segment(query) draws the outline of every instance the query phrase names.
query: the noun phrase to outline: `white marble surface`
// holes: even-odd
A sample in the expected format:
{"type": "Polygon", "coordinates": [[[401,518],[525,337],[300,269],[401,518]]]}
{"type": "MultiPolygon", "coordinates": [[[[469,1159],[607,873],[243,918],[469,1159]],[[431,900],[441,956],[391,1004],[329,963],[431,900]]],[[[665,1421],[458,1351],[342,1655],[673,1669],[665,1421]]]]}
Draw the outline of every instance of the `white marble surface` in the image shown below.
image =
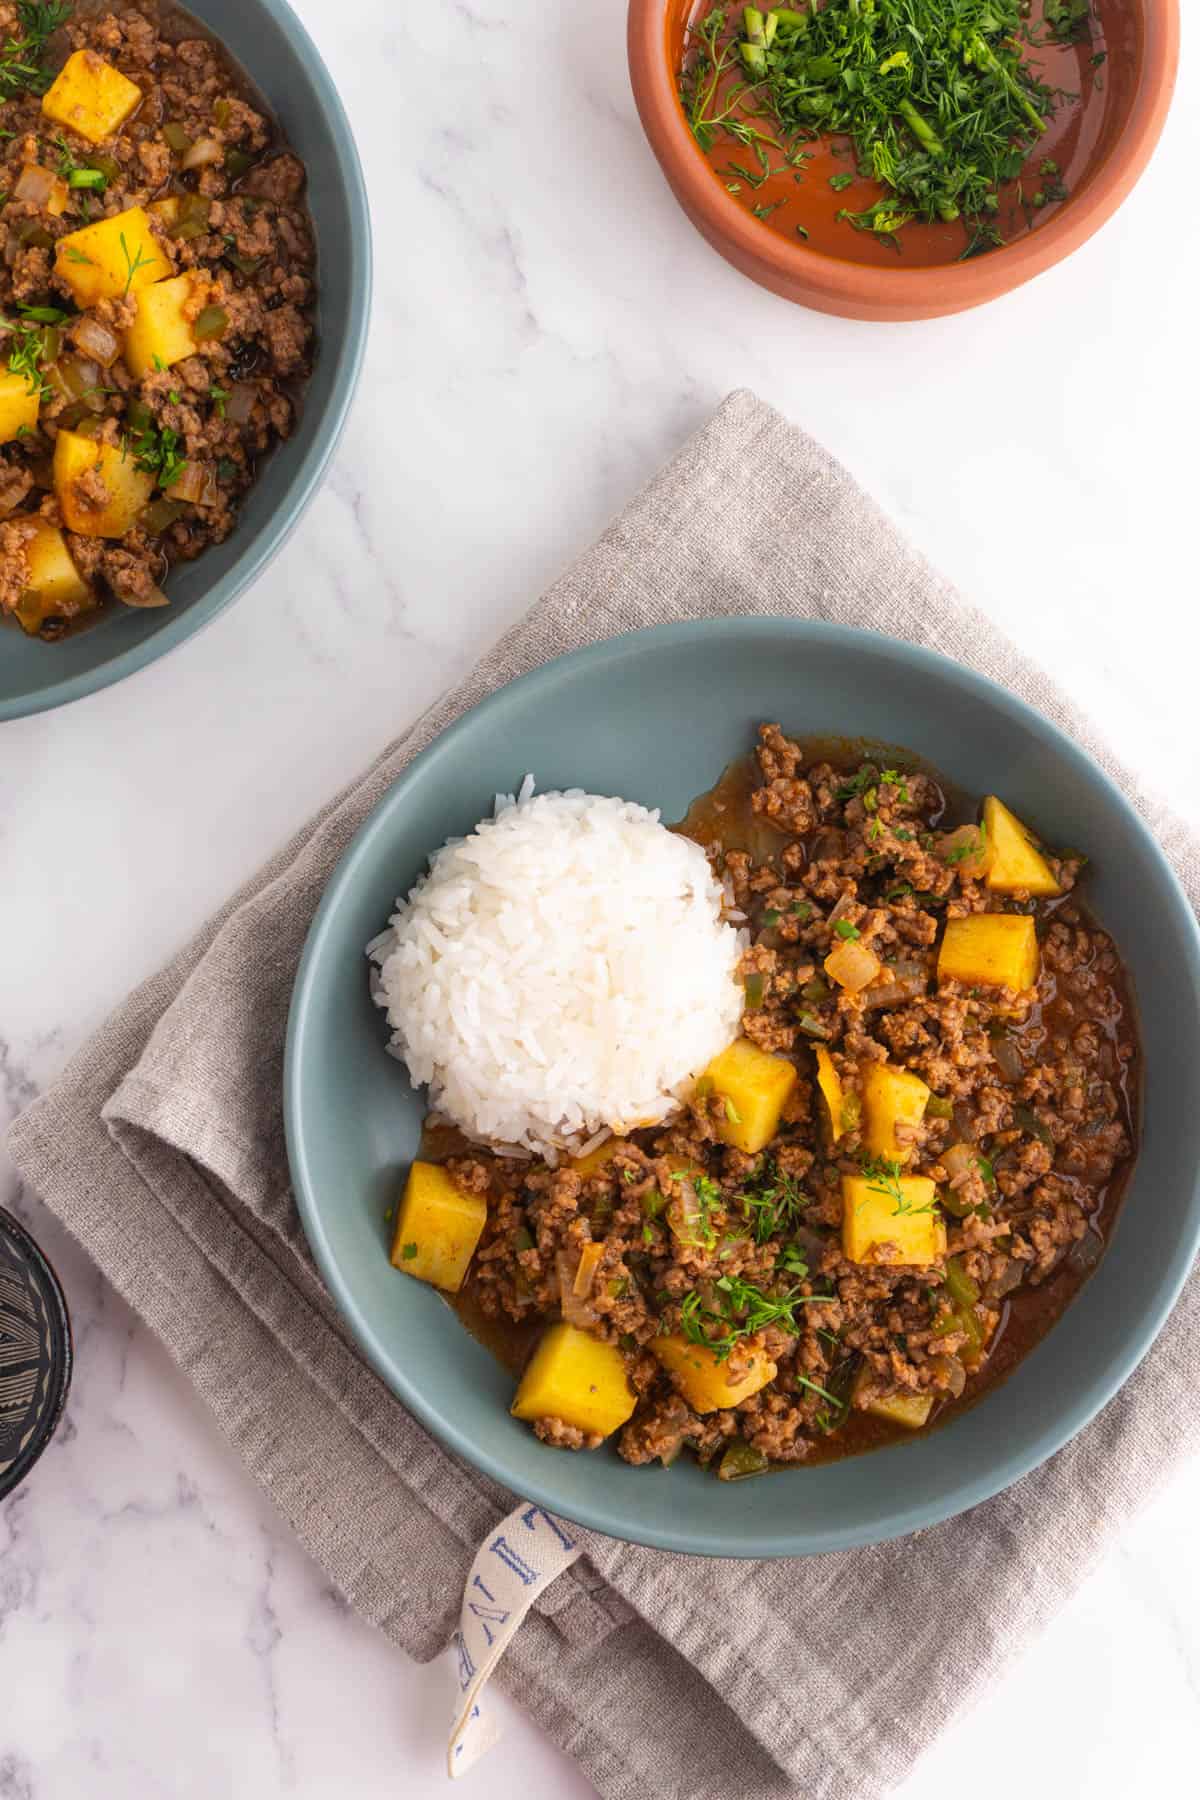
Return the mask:
{"type": "MultiPolygon", "coordinates": [[[[65,712],[4,727],[0,776],[0,1122],[17,1111],[134,983],[173,951],[229,889],[508,624],[731,386],[750,384],[832,445],[942,566],[1107,724],[1125,754],[1197,818],[1195,456],[1200,76],[1189,67],[1157,162],[1120,217],[1066,266],[992,308],[929,326],[867,327],[803,313],[745,284],[710,253],[676,210],[643,143],[626,86],[621,4],[552,8],[531,0],[450,0],[430,5],[298,0],[357,124],[374,203],[380,278],[363,387],[330,480],[282,557],[240,605],[162,664],[65,712]]],[[[167,1357],[0,1162],[0,1199],[31,1221],[65,1276],[78,1328],[78,1372],[64,1426],[31,1480],[0,1511],[0,1800],[433,1796],[440,1792],[446,1670],[414,1668],[346,1611],[238,1466],[167,1357]]],[[[1200,1467],[1160,1494],[1036,1647],[930,1755],[903,1791],[910,1800],[999,1800],[1010,1793],[1015,1752],[1025,1787],[1066,1800],[1194,1790],[1200,1751],[1200,1467]]],[[[589,1785],[511,1708],[507,1744],[467,1784],[479,1796],[587,1795],[589,1785]]]]}

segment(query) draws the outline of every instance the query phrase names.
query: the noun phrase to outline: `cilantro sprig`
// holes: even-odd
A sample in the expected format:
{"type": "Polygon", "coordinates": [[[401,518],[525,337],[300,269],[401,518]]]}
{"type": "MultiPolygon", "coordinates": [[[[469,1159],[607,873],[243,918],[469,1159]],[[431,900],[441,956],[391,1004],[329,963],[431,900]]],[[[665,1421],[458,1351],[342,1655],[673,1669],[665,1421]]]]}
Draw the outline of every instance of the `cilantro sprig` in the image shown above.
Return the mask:
{"type": "Polygon", "coordinates": [[[28,93],[39,95],[45,94],[54,79],[54,72],[44,62],[46,45],[50,37],[68,21],[74,7],[67,0],[17,0],[17,20],[21,34],[8,39],[0,49],[0,102],[28,93]]]}

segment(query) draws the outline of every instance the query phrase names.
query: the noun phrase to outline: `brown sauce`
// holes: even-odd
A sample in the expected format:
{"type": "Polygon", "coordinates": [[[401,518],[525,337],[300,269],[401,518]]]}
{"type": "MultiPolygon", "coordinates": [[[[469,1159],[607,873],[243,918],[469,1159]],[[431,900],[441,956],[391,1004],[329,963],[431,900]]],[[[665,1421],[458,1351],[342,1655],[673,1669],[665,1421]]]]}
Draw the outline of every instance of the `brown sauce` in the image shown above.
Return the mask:
{"type": "MultiPolygon", "coordinates": [[[[1008,1297],[986,1361],[959,1401],[942,1404],[925,1430],[932,1430],[973,1405],[1004,1380],[1061,1317],[1104,1253],[1136,1155],[1138,1117],[1137,1062],[1116,1059],[1117,1083],[1122,1099],[1124,1121],[1135,1150],[1101,1191],[1099,1204],[1091,1215],[1087,1257],[1064,1263],[1041,1287],[1022,1287],[1008,1297]]],[[[718,843],[725,848],[745,851],[758,859],[776,854],[781,839],[777,830],[753,811],[750,798],[760,779],[753,754],[731,763],[713,788],[697,798],[674,828],[707,849],[718,843]]],[[[809,735],[797,737],[807,761],[822,760],[849,773],[868,758],[907,771],[918,769],[936,781],[946,802],[934,822],[974,819],[978,811],[968,795],[912,752],[874,740],[809,735]]],[[[853,1409],[839,1430],[815,1444],[806,1464],[836,1460],[892,1442],[907,1441],[922,1435],[853,1409]]],[[[1055,997],[1030,1009],[1029,1018],[1011,1033],[1017,1043],[1031,1050],[1056,1029],[1055,997]]],[[[1120,1009],[1104,1023],[1115,1054],[1120,1041],[1133,1042],[1136,1017],[1131,993],[1123,971],[1116,978],[1120,1009]]],[[[1090,916],[1073,895],[1068,902],[1086,919],[1090,916]]]]}
{"type": "MultiPolygon", "coordinates": [[[[1136,67],[1128,45],[1130,22],[1120,17],[1122,0],[1104,0],[1093,8],[1093,36],[1067,44],[1050,43],[1027,52],[1026,59],[1044,84],[1079,98],[1061,102],[1030,154],[1021,179],[1000,190],[1000,211],[991,220],[1007,244],[1018,240],[1054,217],[1074,197],[1103,156],[1126,109],[1136,67]],[[1048,189],[1036,171],[1049,158],[1061,171],[1048,193],[1066,192],[1066,199],[1047,198],[1040,208],[1032,203],[1033,194],[1048,189]]],[[[841,260],[885,267],[936,267],[960,260],[974,232],[971,223],[910,223],[891,238],[856,229],[837,215],[842,210],[864,211],[886,192],[880,183],[859,175],[840,192],[830,187],[830,180],[856,170],[853,148],[845,137],[819,137],[805,147],[813,152],[798,183],[791,168],[784,168],[752,186],[733,164],[759,175],[757,160],[733,139],[721,136],[704,160],[722,189],[738,188],[734,197],[746,210],[771,208],[761,226],[796,244],[800,227],[805,246],[841,260]]],[[[710,12],[709,0],[679,11],[679,27],[671,39],[677,67],[685,66],[683,22],[696,24],[710,12]]],[[[1040,27],[1043,20],[1043,0],[1035,0],[1031,22],[1040,27]]],[[[732,22],[740,22],[741,8],[728,9],[732,22]]],[[[723,84],[741,81],[739,68],[723,84]]]]}

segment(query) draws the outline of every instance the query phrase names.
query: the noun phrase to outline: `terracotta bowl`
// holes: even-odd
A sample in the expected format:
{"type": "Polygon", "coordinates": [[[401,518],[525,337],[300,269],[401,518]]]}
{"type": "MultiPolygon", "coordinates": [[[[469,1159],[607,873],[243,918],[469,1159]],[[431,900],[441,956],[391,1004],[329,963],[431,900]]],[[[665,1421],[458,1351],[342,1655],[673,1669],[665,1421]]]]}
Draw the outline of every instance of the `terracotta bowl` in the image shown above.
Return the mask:
{"type": "Polygon", "coordinates": [[[628,47],[633,91],[644,129],[677,200],[708,242],[746,276],[783,297],[835,315],[881,321],[917,320],[966,310],[1010,291],[1068,256],[1112,216],[1145,169],[1162,130],[1173,92],[1179,56],[1179,0],[1092,0],[1097,34],[1085,53],[1064,49],[1038,55],[1047,81],[1080,92],[1081,104],[1062,109],[1041,148],[1058,162],[1068,197],[1037,212],[1033,224],[999,248],[960,261],[965,241],[962,226],[907,226],[900,250],[834,218],[846,201],[865,206],[879,190],[863,181],[863,198],[833,193],[827,177],[853,166],[825,142],[818,144],[801,186],[780,177],[784,205],[810,233],[806,243],[752,216],[745,194],[730,194],[721,154],[706,157],[692,135],[679,100],[677,82],[688,18],[708,10],[692,0],[629,0],[628,47]],[[1090,58],[1098,45],[1107,53],[1096,68],[1090,58]]]}

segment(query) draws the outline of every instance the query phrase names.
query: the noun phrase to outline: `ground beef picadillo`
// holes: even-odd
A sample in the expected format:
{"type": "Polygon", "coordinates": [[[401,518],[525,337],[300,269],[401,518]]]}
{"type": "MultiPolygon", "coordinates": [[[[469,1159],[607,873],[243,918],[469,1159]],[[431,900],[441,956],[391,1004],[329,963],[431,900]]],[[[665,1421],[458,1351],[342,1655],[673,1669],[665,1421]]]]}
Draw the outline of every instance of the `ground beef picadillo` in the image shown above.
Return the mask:
{"type": "MultiPolygon", "coordinates": [[[[704,1090],[669,1128],[633,1134],[590,1173],[465,1151],[448,1159],[458,1185],[488,1196],[489,1218],[460,1307],[488,1338],[529,1347],[544,1322],[566,1314],[621,1350],[638,1406],[617,1441],[631,1463],[669,1462],[686,1447],[727,1478],[869,1448],[971,1401],[1046,1332],[1097,1258],[1134,1150],[1137,1051],[1132,1011],[1115,947],[1073,894],[1083,857],[1042,853],[1062,892],[1052,898],[990,891],[940,780],[922,770],[894,771],[873,760],[841,766],[764,725],[755,757],[692,812],[685,828],[705,845],[751,938],[740,965],[748,996],[743,1035],[799,1070],[774,1140],[753,1157],[723,1143],[724,1101],[704,1090]],[[900,1127],[904,1177],[932,1178],[945,1247],[927,1267],[899,1266],[884,1243],[870,1263],[844,1254],[844,1178],[857,1175],[887,1194],[902,1164],[868,1156],[863,1144],[863,1075],[874,1063],[916,1074],[932,1094],[921,1123],[900,1127]],[[1033,995],[938,978],[938,952],[946,922],[982,912],[1034,915],[1041,963],[1033,995]],[[697,1411],[652,1348],[666,1334],[720,1347],[731,1380],[765,1356],[777,1375],[735,1407],[697,1411]],[[880,960],[879,976],[855,994],[825,976],[824,961],[849,933],[880,960]],[[815,1048],[826,1050],[842,1087],[838,1138],[816,1080],[815,1048]],[[572,1279],[588,1246],[597,1265],[581,1302],[572,1279]],[[679,1170],[688,1169],[690,1204],[681,1205],[679,1170]]],[[[598,1440],[553,1417],[533,1427],[549,1444],[590,1449],[598,1440]]]]}
{"type": "MultiPolygon", "coordinates": [[[[315,246],[304,195],[305,171],[230,60],[187,14],[158,0],[79,0],[35,54],[36,74],[0,102],[0,362],[21,370],[38,400],[35,421],[7,431],[0,449],[0,609],[33,635],[53,639],[112,597],[131,606],[161,606],[167,570],[229,536],[260,457],[292,430],[298,397],[311,368],[315,246]],[[127,337],[145,292],[134,275],[127,289],[85,303],[69,277],[90,260],[82,252],[59,253],[61,238],[143,208],[153,237],[130,260],[156,253],[155,281],[190,276],[182,308],[195,342],[135,374],[127,337]],[[69,58],[81,51],[134,84],[142,97],[110,136],[95,142],[48,112],[44,90],[69,58]],[[102,446],[114,448],[152,491],[119,532],[104,512],[114,483],[101,464],[102,446]],[[96,464],[76,470],[68,492],[55,451],[63,431],[96,440],[96,464]],[[62,532],[47,563],[47,527],[62,532]]],[[[0,43],[19,41],[28,28],[28,14],[0,0],[0,43]]]]}

